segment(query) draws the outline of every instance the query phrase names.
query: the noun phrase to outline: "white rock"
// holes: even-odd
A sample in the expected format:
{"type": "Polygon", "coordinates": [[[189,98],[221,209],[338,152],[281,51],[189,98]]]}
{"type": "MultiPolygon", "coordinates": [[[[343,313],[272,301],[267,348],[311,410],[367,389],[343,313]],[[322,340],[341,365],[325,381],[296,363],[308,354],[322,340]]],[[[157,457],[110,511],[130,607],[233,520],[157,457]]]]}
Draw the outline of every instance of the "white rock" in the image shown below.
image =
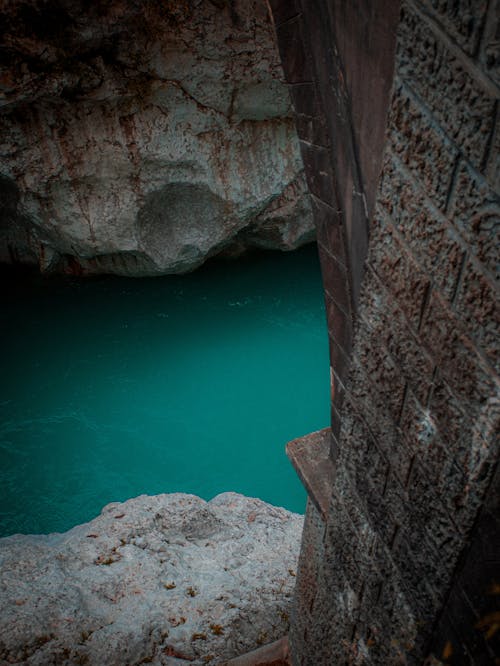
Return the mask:
{"type": "Polygon", "coordinates": [[[233,493],[223,493],[209,502],[188,494],[145,496],[106,506],[100,516],[63,534],[6,537],[0,541],[0,662],[45,666],[49,664],[89,664],[99,666],[124,666],[142,663],[169,665],[186,663],[214,665],[286,635],[303,521],[303,517],[265,503],[233,493]]]}
{"type": "Polygon", "coordinates": [[[0,153],[0,260],[38,261],[41,269],[145,275],[188,271],[222,250],[237,251],[252,245],[290,250],[313,238],[313,224],[291,110],[266,5],[260,0],[225,2],[124,2],[89,3],[86,10],[72,0],[60,0],[54,35],[26,13],[25,2],[13,0],[4,12],[10,28],[6,62],[0,77],[0,111],[2,126],[0,153]]]}

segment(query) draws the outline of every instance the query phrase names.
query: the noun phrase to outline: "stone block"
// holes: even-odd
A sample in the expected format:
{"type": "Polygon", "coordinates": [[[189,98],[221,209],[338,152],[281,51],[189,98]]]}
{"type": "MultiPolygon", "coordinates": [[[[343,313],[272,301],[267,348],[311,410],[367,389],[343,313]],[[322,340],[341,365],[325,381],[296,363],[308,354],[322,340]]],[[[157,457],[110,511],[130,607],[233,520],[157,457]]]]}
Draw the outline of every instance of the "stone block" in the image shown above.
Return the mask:
{"type": "Polygon", "coordinates": [[[365,545],[367,552],[370,552],[373,542],[375,538],[375,534],[366,515],[363,510],[363,505],[358,496],[353,485],[346,475],[338,474],[334,488],[334,493],[343,499],[346,512],[356,532],[359,541],[365,545]]]}
{"type": "Polygon", "coordinates": [[[288,87],[294,108],[297,114],[313,118],[321,116],[322,111],[320,102],[316,90],[316,85],[313,80],[308,82],[292,83],[288,87]]]}
{"type": "Polygon", "coordinates": [[[383,577],[381,575],[376,569],[372,568],[368,573],[364,582],[362,600],[363,613],[362,620],[363,621],[375,620],[379,614],[377,607],[384,581],[383,577]]]}
{"type": "Polygon", "coordinates": [[[351,654],[349,642],[345,639],[338,640],[338,636],[351,636],[353,629],[353,624],[347,625],[343,622],[341,623],[338,615],[329,623],[325,620],[319,624],[319,617],[316,621],[316,623],[308,634],[308,639],[307,646],[301,654],[299,662],[301,666],[314,666],[325,665],[333,663],[346,663],[351,654]],[[311,645],[314,645],[314,651],[311,650],[311,645]]]}
{"type": "Polygon", "coordinates": [[[493,394],[483,406],[472,415],[464,412],[463,403],[456,398],[441,374],[437,373],[433,390],[429,404],[429,411],[437,425],[450,453],[443,467],[441,477],[437,487],[438,491],[442,493],[443,501],[458,527],[463,531],[469,529],[481,504],[483,494],[488,486],[494,466],[494,461],[497,454],[497,441],[500,430],[500,410],[498,396],[493,394]]]}
{"type": "Polygon", "coordinates": [[[395,424],[399,421],[406,383],[399,368],[381,345],[377,336],[364,320],[360,320],[357,331],[354,351],[357,361],[361,365],[373,384],[377,400],[384,404],[387,411],[395,424]]]}
{"type": "Polygon", "coordinates": [[[330,152],[327,148],[313,145],[303,141],[299,141],[303,161],[309,190],[314,195],[332,207],[336,207],[333,173],[330,152]]]}
{"type": "MultiPolygon", "coordinates": [[[[489,158],[484,172],[487,180],[495,192],[500,192],[500,104],[497,111],[496,127],[492,139],[489,158]]],[[[499,54],[499,86],[500,84],[500,52],[499,54]]]]}
{"type": "Polygon", "coordinates": [[[289,634],[290,652],[295,655],[301,655],[305,650],[305,637],[307,638],[309,628],[313,622],[310,614],[302,604],[301,599],[297,594],[290,617],[290,622],[293,629],[289,634]]]}
{"type": "Polygon", "coordinates": [[[456,483],[457,491],[455,498],[455,505],[456,509],[455,522],[463,532],[468,532],[475,520],[478,512],[481,507],[485,493],[491,488],[491,480],[496,468],[498,455],[498,438],[500,431],[500,420],[498,396],[492,396],[486,407],[469,430],[470,434],[459,449],[462,459],[460,467],[462,476],[451,479],[456,483]],[[480,433],[486,434],[484,440],[480,433]],[[484,427],[483,421],[487,423],[487,427],[484,427]]]}
{"type": "Polygon", "coordinates": [[[468,480],[456,462],[456,452],[452,442],[442,437],[429,409],[423,408],[415,398],[411,391],[407,391],[406,397],[401,420],[401,427],[411,452],[424,471],[425,478],[430,487],[434,488],[448,514],[454,521],[458,528],[463,528],[463,510],[466,504],[469,486],[468,480]]]}
{"type": "MultiPolygon", "coordinates": [[[[401,521],[391,544],[397,551],[400,541],[404,540],[411,559],[410,567],[415,581],[421,578],[426,580],[437,599],[441,599],[445,592],[459,554],[464,544],[464,537],[453,525],[440,501],[440,497],[434,492],[425,471],[419,480],[424,499],[416,506],[412,476],[408,493],[402,492],[395,482],[394,477],[388,480],[385,498],[389,503],[391,508],[397,506],[401,521]],[[430,497],[434,503],[430,509],[430,497]]],[[[416,460],[415,465],[422,471],[416,460]]]]}
{"type": "Polygon", "coordinates": [[[364,502],[369,519],[373,530],[384,543],[390,543],[395,530],[395,522],[393,517],[389,510],[389,503],[377,495],[373,487],[366,477],[364,479],[362,470],[358,470],[357,479],[357,489],[364,502]]]}
{"type": "Polygon", "coordinates": [[[438,511],[442,511],[441,502],[436,492],[418,459],[414,459],[411,472],[407,486],[407,494],[408,500],[409,518],[414,525],[423,525],[427,526],[429,520],[431,520],[433,512],[438,511]]]}
{"type": "Polygon", "coordinates": [[[483,360],[470,340],[461,331],[463,323],[434,291],[430,298],[428,307],[425,313],[420,332],[420,338],[442,373],[447,379],[454,393],[463,401],[462,405],[466,412],[471,413],[477,412],[495,390],[495,381],[492,375],[491,370],[483,360]]]}
{"type": "MultiPolygon", "coordinates": [[[[324,288],[328,295],[328,300],[333,301],[345,314],[349,313],[351,308],[350,299],[349,274],[345,266],[337,261],[322,244],[318,243],[319,256],[324,288]]],[[[335,328],[328,318],[330,330],[335,333],[335,328]]]]}
{"type": "Polygon", "coordinates": [[[337,210],[326,204],[315,196],[311,196],[311,204],[315,226],[317,231],[317,235],[318,243],[321,243],[336,260],[336,261],[347,268],[347,261],[345,247],[345,241],[342,226],[342,220],[341,215],[337,210]]]}
{"type": "Polygon", "coordinates": [[[498,374],[500,374],[500,348],[498,342],[498,336],[500,328],[500,295],[499,290],[492,282],[472,261],[468,261],[464,268],[464,275],[459,288],[455,304],[455,311],[461,318],[461,322],[471,337],[477,345],[485,354],[498,374]]]}
{"type": "Polygon", "coordinates": [[[499,642],[494,633],[489,640],[485,640],[486,627],[481,631],[481,620],[487,615],[484,611],[479,618],[458,586],[453,586],[442,617],[439,622],[433,644],[433,650],[436,655],[443,654],[446,645],[449,644],[448,651],[452,650],[452,657],[455,663],[481,665],[494,664],[498,652],[499,642]]]}
{"type": "Polygon", "coordinates": [[[347,186],[353,194],[344,198],[345,212],[346,246],[349,258],[349,266],[351,277],[351,292],[355,310],[358,306],[359,296],[361,291],[369,245],[369,222],[366,216],[366,203],[365,196],[356,182],[347,177],[347,186]]]}
{"type": "Polygon", "coordinates": [[[384,456],[373,442],[368,452],[368,464],[366,469],[366,473],[374,489],[375,494],[382,496],[384,492],[385,485],[389,468],[389,464],[385,456],[384,456]]]}
{"type": "Polygon", "coordinates": [[[496,277],[498,269],[498,249],[500,245],[500,196],[492,190],[486,181],[465,162],[461,162],[452,193],[449,211],[449,218],[477,258],[492,275],[496,277]]]}
{"type": "Polygon", "coordinates": [[[330,144],[330,138],[324,116],[317,116],[313,117],[308,115],[298,114],[295,117],[296,128],[299,139],[305,142],[323,147],[328,147],[330,144]]]}
{"type": "Polygon", "coordinates": [[[477,506],[473,508],[468,501],[469,494],[472,490],[468,478],[456,461],[453,454],[452,448],[443,462],[440,469],[441,473],[436,484],[436,489],[442,500],[444,506],[459,530],[464,533],[467,531],[468,523],[467,518],[471,511],[476,512],[477,506]]]}
{"type": "Polygon", "coordinates": [[[300,83],[312,81],[312,75],[309,58],[306,53],[303,31],[302,17],[298,16],[276,26],[276,30],[281,59],[284,65],[285,76],[288,83],[300,83]]]}
{"type": "MultiPolygon", "coordinates": [[[[367,558],[367,554],[357,558],[359,546],[358,537],[352,525],[343,511],[334,511],[334,513],[326,531],[325,540],[324,561],[325,569],[330,572],[334,571],[339,578],[345,578],[355,593],[359,591],[359,587],[362,576],[362,569],[358,564],[359,559],[362,565],[367,558]]],[[[361,551],[365,547],[361,547],[361,551]]]]}
{"type": "MultiPolygon", "coordinates": [[[[358,362],[354,359],[351,365],[350,378],[348,384],[348,392],[358,415],[361,415],[379,449],[403,483],[406,479],[411,462],[411,458],[400,431],[389,413],[382,395],[378,394],[376,385],[372,384],[370,380],[358,362]]],[[[402,391],[402,387],[396,387],[395,392],[402,391]]]]}
{"type": "Polygon", "coordinates": [[[452,656],[454,662],[463,666],[477,666],[477,664],[463,642],[463,638],[455,628],[448,614],[444,614],[439,620],[434,633],[431,650],[427,657],[426,661],[431,664],[436,664],[446,663],[438,660],[452,656]]]}
{"type": "Polygon", "coordinates": [[[442,439],[435,423],[429,411],[423,408],[410,389],[406,394],[401,416],[400,426],[411,455],[416,457],[426,468],[429,480],[434,484],[438,484],[443,466],[449,457],[452,457],[452,451],[447,449],[442,439]]]}
{"type": "Polygon", "coordinates": [[[332,449],[333,455],[332,459],[335,459],[339,451],[339,443],[341,428],[343,424],[343,407],[345,396],[345,379],[349,376],[350,360],[342,349],[330,334],[329,339],[330,373],[331,410],[330,408],[332,437],[332,449]],[[341,378],[342,385],[341,396],[337,395],[337,399],[335,399],[335,375],[341,378]]]}
{"type": "MultiPolygon", "coordinates": [[[[15,222],[8,236],[1,222],[0,256],[6,258],[9,243],[13,249],[13,258],[32,263],[39,257],[41,269],[83,274],[110,273],[133,276],[185,273],[199,267],[206,259],[226,249],[229,254],[254,246],[293,248],[306,239],[307,209],[304,194],[302,167],[287,90],[265,1],[255,0],[232,6],[221,0],[199,4],[173,2],[168,6],[147,0],[140,4],[126,2],[117,13],[110,2],[96,12],[93,2],[57,9],[65,18],[53,36],[43,29],[27,49],[14,35],[33,30],[34,17],[10,3],[1,21],[11,29],[12,48],[2,80],[2,137],[0,149],[3,174],[16,174],[21,196],[15,222]],[[70,52],[61,44],[71,41],[70,52]]],[[[39,23],[50,26],[53,16],[51,6],[44,2],[35,12],[39,23]]]]}
{"type": "MultiPolygon", "coordinates": [[[[348,376],[350,363],[349,359],[352,341],[351,325],[350,319],[337,305],[327,292],[325,292],[325,299],[327,318],[329,330],[329,344],[330,360],[331,366],[341,381],[344,386],[348,376]]],[[[340,408],[340,405],[335,405],[340,408]]]]}
{"type": "Polygon", "coordinates": [[[499,265],[498,250],[500,246],[500,197],[477,172],[466,163],[461,161],[452,194],[448,214],[450,220],[477,258],[492,275],[496,277],[499,265]]]}
{"type": "Polygon", "coordinates": [[[439,209],[444,211],[446,206],[456,160],[458,154],[457,150],[445,136],[433,119],[414,99],[407,88],[401,82],[396,79],[394,92],[389,120],[389,146],[427,193],[430,198],[439,209]]]}
{"type": "Polygon", "coordinates": [[[368,493],[376,498],[381,498],[383,494],[388,468],[388,463],[383,454],[379,450],[370,435],[363,448],[359,448],[349,456],[345,466],[349,471],[353,479],[361,479],[358,485],[365,495],[368,493]],[[364,484],[367,480],[368,485],[364,484]]]}
{"type": "MultiPolygon", "coordinates": [[[[497,86],[500,86],[500,5],[499,0],[493,0],[489,3],[490,19],[486,23],[483,35],[481,41],[481,46],[479,54],[479,60],[485,74],[491,78],[491,80],[495,82],[497,86]]],[[[500,178],[500,173],[496,175],[500,178]]]]}
{"type": "Polygon", "coordinates": [[[406,592],[406,600],[413,612],[417,624],[421,627],[433,621],[435,614],[440,609],[440,603],[426,580],[422,575],[422,566],[416,561],[416,556],[406,538],[406,532],[401,532],[396,539],[392,549],[392,557],[400,575],[406,592]]]}
{"type": "Polygon", "coordinates": [[[322,546],[325,525],[319,512],[310,500],[308,499],[301,545],[295,591],[295,599],[299,606],[309,612],[312,608],[318,593],[318,578],[321,573],[321,561],[323,549],[322,546]]]}
{"type": "MultiPolygon", "coordinates": [[[[386,482],[384,496],[385,501],[390,507],[391,513],[394,517],[395,523],[399,529],[409,525],[410,518],[409,505],[409,497],[405,488],[406,484],[402,482],[394,469],[391,469],[386,482]]],[[[393,531],[390,541],[385,542],[389,545],[394,540],[395,532],[393,531]]]]}
{"type": "Polygon", "coordinates": [[[341,410],[337,409],[333,401],[331,405],[330,415],[331,419],[332,441],[332,459],[335,463],[338,457],[339,452],[340,448],[339,443],[339,439],[342,423],[341,410]]]}
{"type": "Polygon", "coordinates": [[[469,437],[472,432],[472,422],[468,417],[464,410],[465,405],[459,401],[452,391],[447,381],[441,372],[437,372],[434,381],[428,407],[430,415],[436,423],[440,432],[447,442],[449,446],[453,451],[459,462],[462,457],[458,444],[469,437]]]}
{"type": "Polygon", "coordinates": [[[371,240],[368,262],[403,311],[411,328],[416,332],[419,326],[423,305],[430,283],[429,276],[423,272],[398,237],[392,225],[383,215],[376,215],[372,223],[371,240]]]}
{"type": "Polygon", "coordinates": [[[168,654],[181,654],[185,663],[204,664],[208,653],[217,665],[253,648],[264,633],[270,643],[286,634],[295,578],[289,573],[296,568],[303,518],[279,508],[235,493],[222,493],[208,502],[189,494],[175,493],[139,497],[105,506],[98,517],[61,535],[16,535],[0,540],[1,564],[0,663],[77,664],[101,665],[108,664],[173,663],[168,654]],[[223,631],[215,631],[213,623],[219,623],[223,631]],[[104,617],[107,631],[101,632],[104,617]],[[50,640],[42,637],[49,630],[50,640]]]}
{"type": "Polygon", "coordinates": [[[466,543],[464,536],[449,520],[445,510],[434,512],[432,519],[427,523],[426,528],[427,541],[436,555],[431,564],[431,559],[427,560],[428,575],[427,579],[437,597],[443,602],[449,585],[451,584],[454,571],[461,553],[466,543]]]}
{"type": "Polygon", "coordinates": [[[369,655],[376,658],[375,663],[394,664],[408,663],[401,659],[405,650],[400,649],[401,644],[407,642],[408,632],[412,625],[412,612],[405,603],[398,603],[403,596],[403,584],[400,574],[393,561],[391,552],[380,539],[376,537],[371,555],[372,559],[372,567],[368,570],[364,587],[362,603],[360,611],[360,621],[357,628],[359,636],[364,635],[366,645],[369,649],[369,655]]]}
{"type": "MultiPolygon", "coordinates": [[[[328,339],[329,343],[330,359],[330,386],[332,405],[338,412],[340,417],[342,412],[342,408],[344,401],[346,380],[349,374],[350,362],[349,358],[331,336],[328,339]]],[[[338,438],[339,432],[338,430],[333,434],[338,438]]]]}
{"type": "Polygon", "coordinates": [[[392,223],[424,271],[431,276],[434,284],[450,301],[453,297],[462,263],[464,251],[453,229],[444,217],[431,203],[423,191],[404,170],[395,158],[388,153],[385,159],[378,202],[390,216],[392,223]]]}
{"type": "Polygon", "coordinates": [[[431,484],[425,471],[418,461],[415,461],[408,487],[408,494],[413,526],[420,526],[426,542],[429,546],[428,551],[428,557],[424,558],[425,566],[429,567],[429,571],[426,577],[436,591],[436,595],[440,589],[444,593],[449,578],[453,571],[460,553],[465,544],[465,537],[458,529],[450,517],[442,499],[443,492],[438,493],[435,487],[431,484]],[[430,568],[430,559],[434,552],[434,567],[430,568]]]}
{"type": "Polygon", "coordinates": [[[498,573],[500,562],[500,521],[497,517],[489,516],[488,512],[482,511],[479,517],[471,539],[471,545],[459,569],[457,579],[457,585],[470,606],[474,611],[477,617],[483,617],[495,612],[498,606],[498,595],[494,595],[495,587],[498,582],[498,573]]]}
{"type": "MultiPolygon", "coordinates": [[[[472,529],[480,511],[484,497],[484,493],[487,488],[489,480],[494,472],[494,465],[488,464],[483,466],[483,471],[488,474],[484,482],[479,483],[472,488],[468,478],[465,478],[465,484],[461,492],[463,496],[462,504],[457,511],[455,518],[457,525],[464,533],[468,532],[472,529]]],[[[497,537],[495,545],[497,552],[500,545],[497,537]]],[[[490,530],[489,538],[492,538],[492,533],[490,530]]]]}
{"type": "Polygon", "coordinates": [[[359,311],[359,317],[368,322],[376,339],[381,347],[385,348],[399,368],[402,376],[422,404],[426,402],[433,376],[434,363],[409,327],[405,315],[389,292],[380,282],[371,269],[368,269],[359,311]]]}
{"type": "MultiPolygon", "coordinates": [[[[384,494],[385,488],[375,488],[370,477],[366,473],[364,469],[357,467],[355,477],[356,493],[359,497],[360,504],[370,530],[372,543],[378,539],[389,548],[393,541],[399,525],[404,518],[405,505],[400,495],[384,494]]],[[[386,486],[393,473],[389,471],[385,486],[386,486]]],[[[372,563],[376,560],[372,551],[371,556],[372,563]]],[[[377,566],[382,572],[382,565],[379,561],[377,566]]]]}
{"type": "Polygon", "coordinates": [[[371,589],[372,585],[367,584],[365,591],[369,590],[371,598],[376,599],[371,606],[367,604],[363,604],[361,617],[363,621],[363,625],[358,625],[358,629],[368,650],[369,655],[375,664],[402,664],[403,662],[392,659],[393,651],[393,625],[390,604],[388,609],[387,605],[388,599],[387,595],[384,596],[385,583],[388,581],[373,578],[373,594],[371,589]]]}
{"type": "MultiPolygon", "coordinates": [[[[481,405],[475,414],[471,429],[473,438],[489,444],[490,453],[495,451],[495,446],[498,441],[498,435],[500,432],[500,389],[498,381],[496,381],[491,393],[488,397],[485,403],[481,405]]],[[[479,441],[477,446],[483,448],[479,441]]]]}
{"type": "Polygon", "coordinates": [[[325,585],[321,602],[315,609],[312,623],[308,629],[307,640],[308,645],[300,663],[306,666],[316,666],[334,663],[345,663],[348,637],[352,635],[355,622],[355,608],[351,603],[355,598],[355,594],[346,580],[333,576],[325,581],[325,585]],[[309,648],[314,644],[314,652],[309,648]]]}
{"type": "MultiPolygon", "coordinates": [[[[413,11],[409,5],[405,5],[402,12],[398,38],[397,65],[398,76],[409,86],[431,111],[434,125],[442,127],[451,141],[458,145],[460,149],[477,168],[481,168],[486,152],[495,120],[495,99],[484,87],[477,78],[449,50],[417,12],[413,11]]],[[[482,19],[478,16],[473,17],[469,12],[469,21],[465,20],[462,25],[475,23],[476,30],[481,29],[482,19]]],[[[478,0],[476,4],[481,5],[484,14],[486,4],[483,0],[478,0]]]]}
{"type": "Polygon", "coordinates": [[[297,16],[300,12],[300,5],[298,0],[270,0],[269,4],[271,9],[275,25],[278,26],[287,21],[297,16]]]}

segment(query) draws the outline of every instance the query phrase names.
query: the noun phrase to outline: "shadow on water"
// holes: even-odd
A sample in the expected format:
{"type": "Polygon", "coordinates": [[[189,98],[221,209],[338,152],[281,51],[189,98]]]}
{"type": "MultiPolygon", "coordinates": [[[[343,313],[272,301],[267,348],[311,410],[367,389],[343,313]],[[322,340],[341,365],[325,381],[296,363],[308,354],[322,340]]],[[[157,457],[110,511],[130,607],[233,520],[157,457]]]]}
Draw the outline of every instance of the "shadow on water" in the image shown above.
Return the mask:
{"type": "Polygon", "coordinates": [[[322,290],[316,248],[311,245],[293,253],[259,253],[234,262],[214,261],[190,275],[135,279],[111,277],[87,279],[26,277],[2,281],[0,421],[0,481],[2,489],[0,533],[61,531],[96,516],[104,504],[142,494],[183,491],[207,498],[231,489],[303,513],[306,496],[283,451],[287,440],[327,425],[329,409],[327,341],[322,290]]]}

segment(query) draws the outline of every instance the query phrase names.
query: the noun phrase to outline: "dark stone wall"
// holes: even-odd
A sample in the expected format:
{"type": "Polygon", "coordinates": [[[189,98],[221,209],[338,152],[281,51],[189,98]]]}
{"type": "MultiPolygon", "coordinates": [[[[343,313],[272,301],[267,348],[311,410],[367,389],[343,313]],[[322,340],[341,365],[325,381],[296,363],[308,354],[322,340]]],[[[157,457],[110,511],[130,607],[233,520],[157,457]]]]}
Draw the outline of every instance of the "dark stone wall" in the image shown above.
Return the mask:
{"type": "MultiPolygon", "coordinates": [[[[290,643],[295,665],[376,664],[422,664],[426,657],[450,664],[495,664],[495,614],[498,610],[498,519],[492,508],[498,500],[498,437],[500,414],[498,323],[500,314],[496,277],[500,231],[498,181],[499,114],[498,3],[490,0],[376,2],[331,0],[272,1],[278,43],[295,106],[297,127],[315,213],[327,308],[332,378],[331,495],[326,507],[308,504],[290,643]]],[[[325,478],[302,475],[312,499],[325,478]]],[[[293,461],[300,472],[300,454],[293,461]]]]}
{"type": "Polygon", "coordinates": [[[448,656],[444,663],[463,664],[497,664],[500,653],[499,613],[500,533],[500,467],[497,466],[496,473],[471,535],[471,546],[463,551],[446,604],[434,632],[432,644],[432,653],[441,656],[448,656]]]}
{"type": "Polygon", "coordinates": [[[320,0],[304,3],[304,12],[299,1],[272,2],[281,57],[295,109],[298,135],[313,205],[328,315],[332,366],[332,398],[334,434],[338,434],[339,421],[336,417],[341,408],[347,369],[345,361],[350,355],[354,314],[357,307],[368,244],[369,222],[373,209],[381,162],[394,64],[395,32],[398,21],[398,2],[391,0],[378,8],[369,0],[342,4],[342,13],[333,12],[331,4],[320,0]],[[370,100],[368,108],[365,98],[370,100]]]}

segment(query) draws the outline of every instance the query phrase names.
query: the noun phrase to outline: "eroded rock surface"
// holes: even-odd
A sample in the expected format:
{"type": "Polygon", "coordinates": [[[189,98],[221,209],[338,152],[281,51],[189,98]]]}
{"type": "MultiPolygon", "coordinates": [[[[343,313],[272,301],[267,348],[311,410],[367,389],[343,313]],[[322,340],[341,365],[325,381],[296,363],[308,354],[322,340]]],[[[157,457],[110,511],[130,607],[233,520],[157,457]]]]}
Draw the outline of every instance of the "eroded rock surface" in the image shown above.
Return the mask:
{"type": "Polygon", "coordinates": [[[289,101],[265,3],[260,0],[120,1],[83,3],[79,0],[14,0],[2,8],[0,91],[0,261],[39,261],[42,270],[63,269],[78,272],[106,272],[135,275],[181,272],[192,269],[221,250],[237,251],[250,246],[291,249],[313,238],[312,223],[289,101]]]}
{"type": "Polygon", "coordinates": [[[208,502],[188,494],[146,496],[108,505],[96,519],[62,534],[29,536],[21,535],[0,539],[0,662],[45,666],[49,664],[82,664],[118,666],[147,663],[158,665],[190,664],[217,664],[286,635],[303,521],[303,517],[265,503],[233,493],[225,493],[208,502]]]}

